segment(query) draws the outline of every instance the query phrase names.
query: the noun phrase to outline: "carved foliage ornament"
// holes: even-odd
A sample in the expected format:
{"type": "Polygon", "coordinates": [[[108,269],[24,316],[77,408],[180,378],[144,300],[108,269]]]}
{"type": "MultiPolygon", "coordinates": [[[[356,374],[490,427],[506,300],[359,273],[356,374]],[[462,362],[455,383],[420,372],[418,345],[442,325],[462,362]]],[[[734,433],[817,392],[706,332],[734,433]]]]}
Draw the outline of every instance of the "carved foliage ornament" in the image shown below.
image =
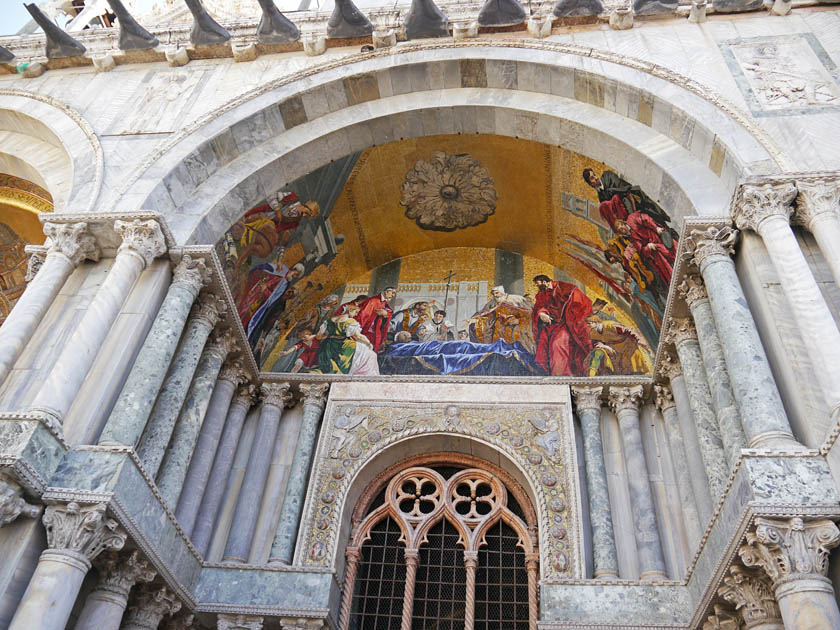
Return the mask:
{"type": "Polygon", "coordinates": [[[674,318],[671,325],[668,330],[665,339],[666,343],[671,343],[677,348],[684,343],[691,341],[697,342],[697,333],[693,321],[689,318],[674,318]]]}
{"type": "Polygon", "coordinates": [[[678,360],[669,352],[663,352],[660,364],[660,371],[663,376],[670,380],[679,377],[682,373],[682,369],[678,360]]]}
{"type": "Polygon", "coordinates": [[[322,409],[324,407],[329,389],[329,383],[304,383],[299,386],[300,391],[303,398],[303,402],[305,406],[315,406],[322,409]]]}
{"type": "Polygon", "coordinates": [[[126,619],[123,623],[123,627],[134,627],[147,628],[151,630],[158,628],[164,616],[173,615],[181,609],[182,604],[167,587],[155,587],[145,584],[136,594],[132,593],[133,602],[128,608],[126,619]]]}
{"type": "Polygon", "coordinates": [[[746,184],[742,187],[740,197],[736,202],[733,217],[734,222],[739,229],[749,229],[760,233],[761,224],[767,219],[773,217],[780,217],[789,222],[793,209],[791,205],[798,192],[796,188],[791,182],[778,182],[780,183],[746,184]]]}
{"type": "Polygon", "coordinates": [[[206,324],[211,329],[216,325],[225,312],[227,308],[226,302],[222,299],[214,294],[210,293],[204,293],[199,298],[193,309],[192,319],[200,321],[206,324]]]}
{"type": "Polygon", "coordinates": [[[133,252],[142,258],[145,266],[149,266],[156,257],[163,255],[166,251],[166,245],[164,236],[158,222],[154,220],[145,220],[135,219],[130,221],[117,220],[114,224],[114,230],[122,237],[122,242],[118,250],[118,254],[127,251],[133,252]]]}
{"type": "Polygon", "coordinates": [[[692,262],[703,271],[706,264],[715,258],[728,260],[734,252],[734,246],[738,236],[738,231],[730,227],[719,228],[715,227],[710,227],[704,230],[692,230],[689,235],[684,241],[684,257],[690,262],[692,262]]]}
{"type": "Polygon", "coordinates": [[[594,410],[600,412],[602,403],[601,398],[603,390],[603,386],[576,386],[571,388],[572,393],[576,406],[579,411],[584,410],[594,410]]]}
{"type": "Polygon", "coordinates": [[[781,614],[769,579],[761,572],[747,569],[734,564],[729,570],[730,575],[724,578],[724,584],[718,590],[718,594],[725,600],[734,605],[736,610],[740,612],[745,623],[750,627],[755,624],[773,621],[781,622],[781,614]]]}
{"type": "Polygon", "coordinates": [[[36,518],[40,512],[40,508],[35,505],[31,505],[23,499],[23,491],[19,485],[4,475],[0,475],[0,528],[12,522],[22,515],[31,518],[36,518]]]}
{"type": "Polygon", "coordinates": [[[107,517],[105,504],[100,504],[81,506],[74,501],[64,505],[51,505],[46,508],[43,520],[46,530],[49,548],[57,550],[69,550],[82,555],[91,561],[103,551],[121,549],[126,541],[127,535],[115,520],[107,517]]]}
{"type": "Polygon", "coordinates": [[[232,383],[235,388],[249,380],[249,375],[243,368],[241,360],[235,359],[227,362],[223,367],[220,372],[219,378],[232,383]]]}
{"type": "Polygon", "coordinates": [[[738,614],[730,610],[726,607],[716,604],[714,607],[714,614],[710,615],[704,623],[703,630],[741,630],[743,625],[738,614]]]}
{"type": "Polygon", "coordinates": [[[238,388],[234,397],[233,403],[239,404],[248,408],[253,404],[256,398],[256,385],[249,383],[248,384],[244,384],[238,388]]]}
{"type": "Polygon", "coordinates": [[[217,620],[217,630],[261,630],[263,626],[263,617],[257,616],[223,614],[219,614],[217,620]]]}
{"type": "Polygon", "coordinates": [[[264,404],[272,405],[282,409],[291,405],[293,399],[289,383],[264,383],[261,387],[262,396],[264,404]]]}
{"type": "Polygon", "coordinates": [[[185,254],[174,270],[172,283],[184,286],[190,290],[194,296],[197,295],[201,288],[207,285],[210,281],[212,277],[212,271],[208,268],[204,259],[194,259],[189,254],[185,254]]]}
{"type": "Polygon", "coordinates": [[[30,254],[27,263],[27,269],[25,273],[25,281],[28,283],[32,281],[39,271],[45,260],[46,253],[43,251],[35,251],[30,254]]]}
{"type": "Polygon", "coordinates": [[[94,238],[88,231],[88,224],[83,222],[75,223],[59,223],[45,222],[42,229],[47,238],[48,254],[55,252],[65,255],[75,266],[86,259],[97,261],[100,255],[99,249],[94,238]]]}
{"type": "Polygon", "coordinates": [[[224,361],[228,354],[236,350],[237,346],[236,339],[229,330],[223,330],[214,335],[207,347],[206,351],[216,356],[220,361],[224,361]]]}
{"type": "Polygon", "coordinates": [[[746,534],[746,544],[739,549],[739,555],[746,566],[761,566],[776,586],[781,581],[796,575],[813,575],[825,577],[827,573],[829,551],[840,543],[840,531],[832,521],[825,519],[806,521],[799,517],[782,520],[756,517],[755,530],[746,534]]]}
{"type": "Polygon", "coordinates": [[[700,300],[708,299],[708,297],[702,278],[699,274],[688,274],[678,287],[678,294],[686,303],[690,309],[700,300]]]}
{"type": "Polygon", "coordinates": [[[151,582],[156,576],[156,572],[142,556],[136,550],[126,557],[112,551],[102,554],[97,560],[97,566],[100,576],[96,590],[110,592],[122,597],[127,597],[131,588],[138,582],[151,582]]]}
{"type": "Polygon", "coordinates": [[[819,217],[833,217],[837,219],[840,212],[840,180],[819,180],[817,181],[798,181],[796,185],[798,192],[796,200],[796,213],[795,218],[796,222],[805,226],[810,229],[814,220],[819,217]]]}
{"type": "Polygon", "coordinates": [[[630,411],[638,413],[638,406],[643,394],[643,388],[640,384],[632,387],[611,387],[609,393],[609,404],[616,414],[623,412],[630,411]]]}
{"type": "Polygon", "coordinates": [[[666,410],[675,406],[672,390],[668,385],[657,384],[654,386],[655,398],[655,405],[663,412],[666,410]]]}

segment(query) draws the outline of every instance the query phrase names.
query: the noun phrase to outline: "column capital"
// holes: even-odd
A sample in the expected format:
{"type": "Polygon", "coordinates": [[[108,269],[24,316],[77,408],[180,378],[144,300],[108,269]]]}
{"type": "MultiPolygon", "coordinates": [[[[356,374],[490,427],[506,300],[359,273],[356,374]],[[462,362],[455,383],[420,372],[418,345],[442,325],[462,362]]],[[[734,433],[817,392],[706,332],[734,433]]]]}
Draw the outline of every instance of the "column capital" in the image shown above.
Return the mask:
{"type": "Polygon", "coordinates": [[[792,182],[770,182],[759,184],[744,184],[736,200],[732,218],[735,224],[740,230],[747,229],[760,233],[761,224],[771,217],[780,217],[789,222],[793,210],[792,203],[797,194],[797,190],[792,182]]]}
{"type": "Polygon", "coordinates": [[[696,303],[702,300],[708,300],[708,295],[702,278],[699,274],[693,273],[688,273],[677,288],[679,297],[684,300],[691,310],[696,303]]]}
{"type": "Polygon", "coordinates": [[[49,549],[59,551],[68,551],[84,557],[89,563],[103,551],[121,549],[126,541],[127,535],[116,520],[109,518],[106,513],[106,504],[102,503],[82,506],[75,502],[62,505],[51,505],[46,508],[42,521],[45,525],[49,549]]]}
{"type": "Polygon", "coordinates": [[[233,384],[235,388],[237,388],[244,383],[247,383],[250,377],[246,370],[243,368],[241,359],[234,359],[232,360],[228,360],[223,366],[220,372],[219,379],[228,381],[233,384]]]}
{"type": "Polygon", "coordinates": [[[254,404],[257,395],[256,386],[251,383],[245,383],[238,388],[234,396],[233,403],[241,405],[249,409],[254,404]]]}
{"type": "Polygon", "coordinates": [[[794,221],[810,230],[812,229],[813,223],[818,217],[831,216],[838,218],[840,214],[840,179],[820,179],[814,180],[797,181],[796,186],[798,191],[794,221]]]}
{"type": "Polygon", "coordinates": [[[690,318],[674,318],[671,325],[668,330],[664,340],[665,342],[674,345],[677,349],[684,343],[692,341],[698,342],[696,329],[690,318]]]}
{"type": "Polygon", "coordinates": [[[195,623],[195,615],[191,613],[182,614],[167,621],[163,627],[163,630],[188,630],[199,627],[195,623]]]}
{"type": "Polygon", "coordinates": [[[662,384],[654,384],[655,400],[656,407],[662,412],[666,412],[665,411],[676,406],[670,386],[662,384]]]}
{"type": "Polygon", "coordinates": [[[303,404],[306,406],[315,406],[322,409],[325,405],[330,385],[327,383],[304,383],[298,386],[303,398],[303,404]]]}
{"type": "Polygon", "coordinates": [[[99,261],[100,251],[95,239],[88,230],[88,224],[84,222],[72,223],[56,223],[47,221],[43,225],[43,231],[47,238],[47,255],[55,253],[62,254],[75,265],[80,264],[83,260],[88,259],[95,261],[99,261]]]}
{"type": "Polygon", "coordinates": [[[40,512],[40,507],[36,505],[31,505],[24,500],[22,487],[11,479],[0,473],[0,528],[12,522],[22,515],[31,518],[37,518],[40,512]]]}
{"type": "Polygon", "coordinates": [[[738,552],[745,565],[749,567],[758,566],[764,570],[773,582],[774,587],[793,579],[812,577],[827,577],[829,551],[840,543],[840,531],[833,521],[826,519],[807,521],[800,517],[785,519],[767,519],[756,516],[754,530],[746,533],[746,544],[741,546],[738,552]]]}
{"type": "Polygon", "coordinates": [[[29,253],[27,264],[27,268],[24,279],[27,283],[31,282],[35,277],[45,261],[46,251],[39,249],[29,253]]]}
{"type": "Polygon", "coordinates": [[[280,626],[281,630],[319,630],[324,627],[324,621],[321,619],[284,617],[280,619],[280,626]]]}
{"type": "Polygon", "coordinates": [[[763,572],[748,569],[734,564],[729,570],[729,575],[724,578],[723,584],[718,590],[718,595],[728,602],[735,606],[736,611],[740,613],[747,628],[771,622],[775,622],[780,626],[782,622],[781,613],[774,594],[772,584],[763,572]]]}
{"type": "Polygon", "coordinates": [[[227,308],[226,302],[221,298],[212,293],[207,292],[200,295],[192,314],[192,319],[201,321],[213,329],[225,312],[227,308]]]}
{"type": "Polygon", "coordinates": [[[114,224],[114,230],[122,237],[122,242],[118,249],[118,253],[129,251],[139,256],[144,262],[144,266],[148,267],[156,257],[163,255],[166,251],[165,238],[158,222],[154,220],[145,220],[136,219],[128,221],[117,220],[114,224]]]}
{"type": "Polygon", "coordinates": [[[205,351],[214,355],[221,361],[225,360],[229,354],[237,348],[237,341],[233,334],[228,330],[223,330],[216,333],[211,339],[206,347],[205,351]]]}
{"type": "Polygon", "coordinates": [[[643,387],[640,385],[629,387],[611,387],[609,391],[609,403],[614,412],[617,414],[623,411],[631,410],[637,412],[643,393],[643,387]]]}
{"type": "Polygon", "coordinates": [[[704,230],[692,230],[684,240],[684,258],[695,265],[702,271],[708,263],[722,259],[729,260],[734,253],[734,246],[737,240],[739,232],[730,226],[720,227],[710,227],[704,230]]]}
{"type": "Polygon", "coordinates": [[[156,630],[164,616],[173,615],[181,609],[182,604],[166,586],[160,587],[145,585],[133,597],[133,602],[128,608],[123,626],[144,628],[150,630],[156,630]]]}
{"type": "Polygon", "coordinates": [[[743,625],[738,614],[730,609],[719,604],[715,604],[713,609],[714,613],[707,618],[702,627],[703,630],[741,630],[743,625]]]}
{"type": "Polygon", "coordinates": [[[217,618],[217,630],[261,630],[263,626],[263,617],[257,616],[226,614],[219,614],[217,618]]]}
{"type": "Polygon", "coordinates": [[[172,284],[178,284],[188,289],[195,297],[202,288],[208,284],[212,278],[212,271],[207,266],[205,260],[201,258],[195,259],[186,253],[175,267],[173,274],[172,284]]]}
{"type": "Polygon", "coordinates": [[[263,404],[268,404],[282,409],[291,405],[293,398],[288,381],[283,383],[262,383],[261,390],[263,404]]]}
{"type": "Polygon", "coordinates": [[[660,362],[660,373],[670,381],[675,378],[679,377],[682,373],[682,368],[678,360],[669,352],[663,352],[660,362]]]}
{"type": "Polygon", "coordinates": [[[100,555],[96,563],[99,574],[99,580],[95,590],[100,591],[106,591],[127,599],[130,590],[138,582],[150,582],[158,575],[146,559],[141,556],[139,552],[135,550],[128,557],[112,551],[100,555]]]}
{"type": "Polygon", "coordinates": [[[603,386],[573,386],[571,390],[576,407],[578,411],[583,410],[596,410],[600,412],[602,404],[601,398],[603,393],[603,386]]]}

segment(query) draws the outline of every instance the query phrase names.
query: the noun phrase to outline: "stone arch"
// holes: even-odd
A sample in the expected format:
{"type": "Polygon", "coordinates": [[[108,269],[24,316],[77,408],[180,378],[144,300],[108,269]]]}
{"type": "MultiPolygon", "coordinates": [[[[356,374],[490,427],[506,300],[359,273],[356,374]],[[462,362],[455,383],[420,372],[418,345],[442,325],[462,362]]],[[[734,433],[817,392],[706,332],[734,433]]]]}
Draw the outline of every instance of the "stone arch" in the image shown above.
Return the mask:
{"type": "Polygon", "coordinates": [[[0,111],[0,136],[2,148],[0,155],[0,170],[31,181],[48,190],[53,197],[55,212],[88,212],[94,210],[103,179],[104,165],[102,149],[92,127],[79,113],[57,100],[47,96],[14,89],[0,88],[0,93],[4,98],[3,107],[0,111]]]}
{"type": "Polygon", "coordinates": [[[690,214],[723,214],[736,182],[745,175],[776,172],[785,167],[785,156],[745,114],[693,81],[658,66],[582,47],[548,43],[502,41],[469,43],[415,44],[387,52],[356,56],[318,66],[264,86],[225,105],[162,144],[127,181],[120,193],[124,209],[149,209],[170,217],[176,240],[183,243],[213,243],[253,202],[337,157],[400,138],[447,133],[488,133],[560,144],[620,170],[655,198],[674,208],[677,218],[690,214]]]}

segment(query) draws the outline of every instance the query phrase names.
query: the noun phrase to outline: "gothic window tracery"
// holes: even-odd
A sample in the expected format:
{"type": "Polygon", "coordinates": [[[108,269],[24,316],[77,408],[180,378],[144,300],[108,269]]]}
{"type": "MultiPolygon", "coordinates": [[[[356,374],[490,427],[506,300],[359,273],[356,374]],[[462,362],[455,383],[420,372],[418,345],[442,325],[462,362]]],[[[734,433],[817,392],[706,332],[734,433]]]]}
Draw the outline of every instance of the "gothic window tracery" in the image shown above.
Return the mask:
{"type": "Polygon", "coordinates": [[[339,623],[340,630],[461,630],[535,630],[537,617],[537,550],[534,536],[520,515],[523,511],[499,477],[480,468],[465,468],[413,466],[395,474],[354,531],[346,551],[347,561],[339,623]]]}

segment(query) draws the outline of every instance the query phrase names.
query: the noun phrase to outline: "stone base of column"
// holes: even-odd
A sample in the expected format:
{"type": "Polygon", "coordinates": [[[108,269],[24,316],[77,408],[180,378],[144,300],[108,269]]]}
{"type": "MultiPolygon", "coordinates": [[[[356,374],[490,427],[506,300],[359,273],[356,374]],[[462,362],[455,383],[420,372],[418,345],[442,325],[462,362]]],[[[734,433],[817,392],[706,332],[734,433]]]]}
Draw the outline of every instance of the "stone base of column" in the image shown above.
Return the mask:
{"type": "Polygon", "coordinates": [[[656,570],[642,572],[639,576],[639,580],[643,582],[651,582],[664,580],[668,580],[668,576],[665,572],[656,570]]]}
{"type": "Polygon", "coordinates": [[[613,571],[596,571],[592,579],[603,581],[611,581],[618,580],[619,578],[618,574],[613,571]]]}
{"type": "Polygon", "coordinates": [[[749,449],[793,450],[807,450],[804,446],[797,441],[791,433],[780,431],[772,431],[759,434],[752,438],[748,445],[749,449]]]}

